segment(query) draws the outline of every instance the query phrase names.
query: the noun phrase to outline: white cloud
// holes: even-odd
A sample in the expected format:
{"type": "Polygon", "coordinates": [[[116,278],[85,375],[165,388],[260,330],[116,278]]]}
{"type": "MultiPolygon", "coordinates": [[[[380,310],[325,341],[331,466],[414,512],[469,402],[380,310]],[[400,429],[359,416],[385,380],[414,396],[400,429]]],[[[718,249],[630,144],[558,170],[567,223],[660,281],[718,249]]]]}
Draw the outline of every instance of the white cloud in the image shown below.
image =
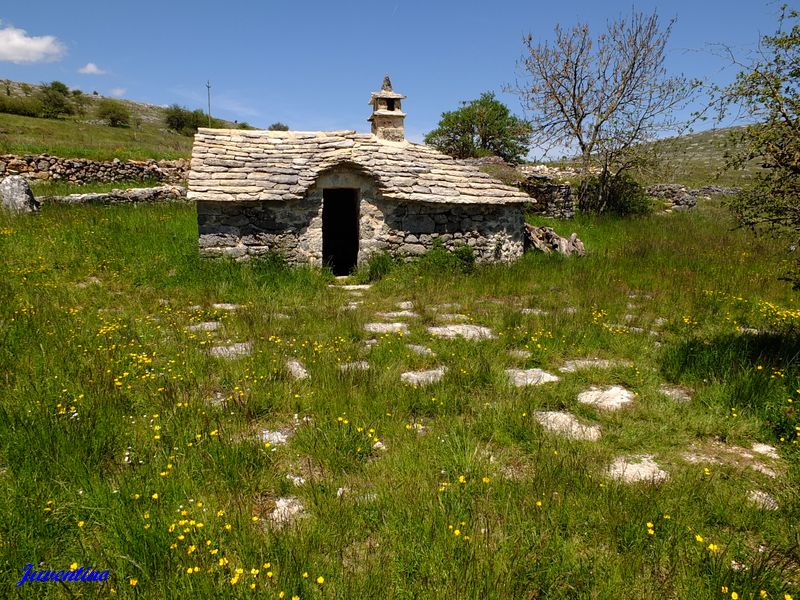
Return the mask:
{"type": "Polygon", "coordinates": [[[66,52],[66,48],[55,36],[29,36],[26,31],[12,26],[6,26],[0,30],[0,61],[8,61],[19,64],[29,63],[52,62],[60,60],[66,52]]]}
{"type": "Polygon", "coordinates": [[[116,97],[120,97],[124,96],[127,90],[124,88],[119,87],[115,87],[110,90],[111,95],[116,97]]]}
{"type": "Polygon", "coordinates": [[[77,71],[82,74],[95,75],[102,75],[106,74],[106,71],[99,68],[95,63],[89,62],[83,67],[77,71]]]}

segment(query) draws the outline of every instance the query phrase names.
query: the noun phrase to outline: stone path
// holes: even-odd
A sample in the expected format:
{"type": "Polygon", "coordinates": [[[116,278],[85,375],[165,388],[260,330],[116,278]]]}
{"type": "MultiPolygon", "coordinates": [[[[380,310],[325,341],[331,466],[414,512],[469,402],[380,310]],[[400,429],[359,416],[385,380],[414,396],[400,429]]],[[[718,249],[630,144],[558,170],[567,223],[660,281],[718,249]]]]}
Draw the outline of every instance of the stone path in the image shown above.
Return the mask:
{"type": "Polygon", "coordinates": [[[677,386],[673,386],[666,384],[662,384],[659,388],[659,393],[660,393],[678,402],[689,402],[692,397],[690,391],[685,388],[677,386]]]}
{"type": "Polygon", "coordinates": [[[410,301],[401,301],[396,304],[397,307],[402,310],[411,310],[413,307],[413,303],[410,301]]]}
{"type": "Polygon", "coordinates": [[[202,322],[190,325],[186,327],[186,330],[190,332],[207,332],[216,331],[222,327],[222,323],[218,321],[210,321],[208,322],[202,322]]]}
{"type": "Polygon", "coordinates": [[[419,371],[413,371],[402,373],[400,377],[401,381],[410,385],[421,386],[436,383],[442,379],[447,369],[443,366],[435,369],[419,371]]]}
{"type": "Polygon", "coordinates": [[[533,385],[540,385],[546,383],[560,381],[559,377],[537,368],[524,370],[520,369],[506,369],[506,373],[511,383],[517,387],[521,387],[533,385]]]}
{"type": "Polygon", "coordinates": [[[470,317],[466,315],[458,313],[444,313],[437,315],[438,318],[445,321],[452,322],[456,321],[461,322],[465,322],[470,320],[470,317]]]}
{"type": "Polygon", "coordinates": [[[409,334],[408,324],[399,322],[393,322],[391,323],[368,323],[364,325],[365,331],[372,333],[396,333],[409,334]]]}
{"type": "Polygon", "coordinates": [[[407,344],[406,347],[411,351],[422,356],[435,356],[435,353],[429,348],[423,345],[411,344],[407,344]]]}
{"type": "Polygon", "coordinates": [[[594,441],[599,440],[601,436],[600,426],[583,424],[572,414],[565,412],[551,412],[535,412],[534,416],[543,428],[554,433],[560,434],[570,439],[594,441]]]}
{"type": "Polygon", "coordinates": [[[652,455],[640,455],[622,456],[617,458],[610,466],[607,472],[610,478],[628,483],[644,482],[653,483],[657,483],[669,479],[669,474],[661,469],[658,464],[654,461],[652,455]]]}
{"type": "Polygon", "coordinates": [[[595,406],[601,409],[608,410],[617,410],[628,404],[633,402],[634,396],[633,392],[619,386],[611,386],[604,388],[599,388],[593,387],[579,394],[578,399],[579,403],[595,406]]]}
{"type": "Polygon", "coordinates": [[[250,355],[252,352],[252,342],[242,342],[228,345],[214,346],[209,351],[211,356],[219,358],[232,359],[250,355]]]}
{"type": "Polygon", "coordinates": [[[211,307],[217,310],[234,311],[239,310],[243,305],[228,303],[214,303],[211,307]]]}
{"type": "Polygon", "coordinates": [[[378,312],[376,316],[387,319],[408,318],[414,318],[419,317],[418,313],[408,310],[402,310],[400,311],[378,312]]]}
{"type": "Polygon", "coordinates": [[[615,367],[628,367],[632,366],[632,362],[625,360],[613,360],[594,358],[586,358],[584,359],[575,359],[566,361],[558,370],[563,373],[572,373],[581,370],[594,368],[601,369],[609,369],[615,367]]]}
{"type": "Polygon", "coordinates": [[[426,330],[432,335],[443,338],[452,339],[459,337],[472,340],[491,339],[495,338],[493,332],[487,327],[469,324],[453,324],[449,325],[436,327],[430,327],[426,330]]]}

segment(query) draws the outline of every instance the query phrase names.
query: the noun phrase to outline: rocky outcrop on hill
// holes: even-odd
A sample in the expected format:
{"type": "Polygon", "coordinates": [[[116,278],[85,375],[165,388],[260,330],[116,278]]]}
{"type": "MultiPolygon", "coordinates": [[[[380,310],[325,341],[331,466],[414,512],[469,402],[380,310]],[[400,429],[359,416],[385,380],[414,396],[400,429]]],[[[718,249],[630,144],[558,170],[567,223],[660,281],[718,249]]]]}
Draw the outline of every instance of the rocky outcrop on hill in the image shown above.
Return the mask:
{"type": "Polygon", "coordinates": [[[525,224],[525,234],[526,246],[548,254],[555,252],[568,256],[574,255],[585,256],[586,252],[583,242],[578,238],[576,233],[573,233],[567,238],[560,236],[550,227],[537,227],[530,224],[525,224]]]}

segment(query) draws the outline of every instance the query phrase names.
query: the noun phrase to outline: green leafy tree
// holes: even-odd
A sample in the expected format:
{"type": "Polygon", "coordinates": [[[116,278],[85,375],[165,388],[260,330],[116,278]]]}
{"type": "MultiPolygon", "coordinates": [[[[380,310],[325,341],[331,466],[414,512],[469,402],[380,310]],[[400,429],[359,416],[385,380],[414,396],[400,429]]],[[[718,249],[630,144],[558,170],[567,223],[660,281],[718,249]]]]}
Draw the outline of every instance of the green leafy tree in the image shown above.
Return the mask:
{"type": "Polygon", "coordinates": [[[437,128],[425,136],[425,142],[441,151],[457,158],[465,158],[490,155],[499,156],[508,162],[517,163],[528,153],[531,134],[531,128],[528,122],[511,114],[508,108],[494,97],[493,93],[485,92],[476,100],[462,103],[462,107],[455,111],[443,113],[437,128]]]}
{"type": "Polygon", "coordinates": [[[48,118],[57,118],[66,115],[74,114],[74,107],[69,94],[69,88],[61,82],[54,81],[49,84],[43,85],[36,94],[36,96],[41,105],[41,116],[48,118]]]}
{"type": "Polygon", "coordinates": [[[194,135],[199,127],[225,128],[225,123],[218,119],[212,118],[210,125],[208,116],[203,110],[199,109],[192,111],[175,104],[166,109],[165,116],[165,122],[168,128],[181,134],[189,136],[194,135]]]}
{"type": "Polygon", "coordinates": [[[108,98],[104,98],[98,102],[96,116],[107,124],[112,127],[126,127],[130,125],[131,117],[129,110],[122,102],[108,98]]]}
{"type": "Polygon", "coordinates": [[[276,122],[272,124],[268,127],[269,132],[270,131],[289,131],[289,126],[281,122],[276,122]]]}
{"type": "Polygon", "coordinates": [[[796,289],[800,289],[800,13],[785,6],[781,10],[778,30],[772,35],[763,36],[755,55],[745,62],[740,62],[731,56],[740,69],[734,83],[723,89],[717,99],[723,116],[732,109],[738,111],[744,109],[753,123],[732,133],[731,146],[736,149],[729,155],[728,167],[740,167],[752,160],[757,160],[762,168],[748,187],[730,201],[729,206],[742,224],[758,232],[767,232],[785,241],[794,257],[793,265],[784,276],[796,289]]]}

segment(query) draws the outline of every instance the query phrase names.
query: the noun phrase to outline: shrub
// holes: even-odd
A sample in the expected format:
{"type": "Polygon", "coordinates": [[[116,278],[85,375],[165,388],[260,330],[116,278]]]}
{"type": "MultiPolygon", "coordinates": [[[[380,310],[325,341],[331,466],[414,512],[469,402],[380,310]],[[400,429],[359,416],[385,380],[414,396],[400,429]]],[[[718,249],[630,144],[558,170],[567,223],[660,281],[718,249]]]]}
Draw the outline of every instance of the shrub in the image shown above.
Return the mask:
{"type": "Polygon", "coordinates": [[[69,95],[69,90],[66,85],[58,81],[54,81],[49,84],[42,86],[35,96],[41,104],[41,109],[40,116],[47,118],[57,118],[63,115],[70,115],[74,113],[74,108],[69,95]]]}
{"type": "Polygon", "coordinates": [[[276,122],[272,124],[268,127],[269,132],[270,131],[288,131],[289,129],[288,125],[285,124],[281,122],[276,122]]]}
{"type": "Polygon", "coordinates": [[[0,96],[0,112],[5,113],[31,117],[39,117],[42,111],[42,106],[38,99],[31,97],[7,96],[0,96]]]}
{"type": "Polygon", "coordinates": [[[470,246],[464,245],[456,247],[452,252],[448,251],[440,240],[436,239],[433,244],[430,250],[423,255],[417,262],[417,268],[424,272],[435,273],[443,273],[452,272],[469,273],[474,271],[475,263],[475,259],[473,250],[470,246]]]}
{"type": "Polygon", "coordinates": [[[194,135],[199,127],[206,127],[221,128],[225,127],[225,123],[218,119],[212,117],[209,125],[209,119],[207,114],[200,109],[191,111],[184,107],[175,104],[166,109],[165,122],[168,128],[183,135],[189,136],[194,135]]]}
{"type": "Polygon", "coordinates": [[[389,274],[397,264],[397,260],[387,252],[379,252],[371,256],[365,265],[362,265],[355,274],[355,279],[360,283],[368,283],[381,280],[389,274]]]}
{"type": "Polygon", "coordinates": [[[130,125],[131,116],[129,111],[125,105],[118,101],[106,98],[101,100],[98,104],[96,112],[96,116],[107,124],[112,127],[126,127],[130,125]]]}
{"type": "Polygon", "coordinates": [[[606,180],[602,181],[602,176],[593,176],[584,182],[585,193],[580,202],[579,208],[584,211],[597,214],[608,213],[620,216],[643,215],[652,211],[651,201],[642,186],[626,173],[622,173],[613,176],[608,175],[606,180]]]}

